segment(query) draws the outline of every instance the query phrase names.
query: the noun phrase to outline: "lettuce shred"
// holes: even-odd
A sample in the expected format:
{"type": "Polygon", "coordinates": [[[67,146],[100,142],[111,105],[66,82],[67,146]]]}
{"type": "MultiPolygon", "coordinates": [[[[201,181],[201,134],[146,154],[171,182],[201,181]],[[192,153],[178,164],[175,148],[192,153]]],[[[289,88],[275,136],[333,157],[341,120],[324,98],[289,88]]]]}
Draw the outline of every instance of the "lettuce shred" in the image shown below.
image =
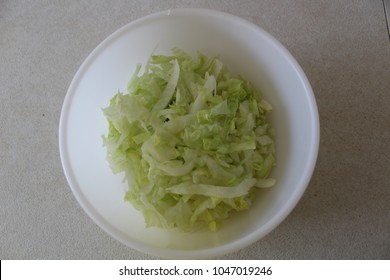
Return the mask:
{"type": "Polygon", "coordinates": [[[179,49],[172,49],[172,55],[152,55],[141,73],[142,66],[138,65],[135,73],[131,79],[126,93],[118,91],[103,112],[108,122],[108,132],[103,137],[103,143],[107,150],[107,159],[111,168],[114,173],[123,173],[129,188],[124,199],[144,214],[146,227],[178,228],[184,231],[193,231],[206,227],[212,231],[218,230],[222,222],[233,212],[249,209],[257,188],[267,188],[275,185],[275,179],[268,177],[275,163],[274,131],[268,119],[272,106],[262,98],[262,93],[242,77],[235,78],[231,76],[228,70],[217,57],[207,57],[199,52],[196,59],[179,49]]]}

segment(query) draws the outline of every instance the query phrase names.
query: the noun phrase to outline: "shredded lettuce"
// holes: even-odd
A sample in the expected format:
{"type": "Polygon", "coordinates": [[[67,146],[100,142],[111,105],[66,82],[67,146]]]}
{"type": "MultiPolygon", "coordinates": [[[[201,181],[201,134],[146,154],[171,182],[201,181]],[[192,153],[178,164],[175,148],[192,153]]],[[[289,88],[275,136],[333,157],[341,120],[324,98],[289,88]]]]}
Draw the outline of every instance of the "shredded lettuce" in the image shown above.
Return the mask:
{"type": "Polygon", "coordinates": [[[108,132],[103,137],[103,143],[107,150],[107,159],[111,168],[114,173],[124,173],[129,188],[124,198],[142,213],[147,227],[178,228],[185,231],[192,231],[205,227],[215,232],[232,211],[242,211],[250,207],[257,188],[267,188],[275,185],[275,179],[268,177],[275,163],[274,129],[267,118],[273,107],[262,98],[262,93],[242,77],[232,77],[228,70],[217,57],[208,57],[200,53],[196,59],[179,49],[174,48],[171,56],[152,54],[141,75],[141,64],[131,79],[126,93],[118,91],[110,101],[110,105],[102,110],[108,122],[108,132]]]}

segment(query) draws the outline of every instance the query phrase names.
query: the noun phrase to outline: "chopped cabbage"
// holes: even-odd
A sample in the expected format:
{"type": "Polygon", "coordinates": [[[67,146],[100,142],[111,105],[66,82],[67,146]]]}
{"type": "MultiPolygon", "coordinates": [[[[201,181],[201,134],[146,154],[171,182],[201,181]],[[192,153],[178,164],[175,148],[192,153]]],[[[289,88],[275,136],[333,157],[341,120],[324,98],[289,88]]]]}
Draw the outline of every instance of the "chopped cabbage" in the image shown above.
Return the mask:
{"type": "Polygon", "coordinates": [[[207,226],[212,231],[217,231],[223,220],[227,218],[232,210],[239,211],[249,209],[257,188],[267,188],[275,185],[275,179],[268,177],[275,163],[274,131],[268,119],[272,106],[262,98],[261,93],[252,84],[240,77],[233,78],[217,57],[207,57],[199,52],[197,60],[179,49],[172,49],[172,56],[158,55],[151,56],[142,74],[140,64],[131,79],[126,93],[118,92],[103,111],[108,121],[108,133],[103,136],[103,142],[107,150],[107,158],[113,173],[124,173],[129,188],[124,199],[142,212],[148,227],[178,228],[185,231],[193,231],[207,226]]]}

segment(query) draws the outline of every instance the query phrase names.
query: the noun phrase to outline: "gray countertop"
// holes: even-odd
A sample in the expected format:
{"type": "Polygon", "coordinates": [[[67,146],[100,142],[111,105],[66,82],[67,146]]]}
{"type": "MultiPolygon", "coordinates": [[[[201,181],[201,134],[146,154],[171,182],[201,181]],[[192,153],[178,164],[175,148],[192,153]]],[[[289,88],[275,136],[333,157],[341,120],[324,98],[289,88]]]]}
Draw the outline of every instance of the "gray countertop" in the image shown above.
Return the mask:
{"type": "Polygon", "coordinates": [[[0,1],[0,244],[0,259],[151,259],[155,258],[126,247],[109,236],[92,221],[78,204],[67,183],[62,170],[58,146],[58,129],[61,107],[70,82],[84,59],[99,43],[118,28],[136,19],[151,13],[172,8],[187,7],[211,8],[237,15],[258,25],[273,35],[293,54],[306,73],[316,96],[321,121],[321,141],[317,165],[307,190],[295,209],[281,225],[263,239],[250,247],[220,258],[227,259],[390,259],[390,45],[383,0],[310,0],[186,1],[50,1],[46,0],[28,1],[0,1]]]}

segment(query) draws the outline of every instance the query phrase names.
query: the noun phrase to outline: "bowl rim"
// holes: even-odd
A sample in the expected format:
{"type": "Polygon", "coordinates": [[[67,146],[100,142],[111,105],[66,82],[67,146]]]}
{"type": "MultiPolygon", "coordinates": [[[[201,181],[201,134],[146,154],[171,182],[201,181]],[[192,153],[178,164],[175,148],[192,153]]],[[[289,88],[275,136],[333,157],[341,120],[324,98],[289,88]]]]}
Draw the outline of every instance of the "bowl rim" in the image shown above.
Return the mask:
{"type": "Polygon", "coordinates": [[[115,31],[98,44],[82,63],[72,80],[69,87],[64,100],[61,112],[59,126],[59,149],[61,161],[64,173],[70,187],[76,199],[88,216],[102,229],[110,236],[124,244],[143,253],[163,258],[176,259],[189,259],[212,258],[227,254],[246,247],[261,239],[277,227],[288,216],[298,203],[306,189],[309,183],[315,167],[318,154],[320,139],[320,127],[318,110],[314,94],[310,84],[304,72],[298,63],[288,50],[278,41],[271,35],[260,27],[249,21],[240,17],[224,12],[212,9],[190,8],[179,8],[161,11],[147,15],[126,24],[115,31]],[[161,248],[142,243],[125,235],[104,221],[104,219],[92,206],[77,187],[68,156],[68,152],[66,143],[67,127],[67,117],[71,101],[77,87],[81,78],[88,68],[93,60],[115,39],[127,31],[152,21],[175,15],[205,16],[216,18],[222,18],[229,21],[234,21],[246,28],[251,29],[265,39],[283,54],[296,72],[305,90],[310,106],[309,110],[312,118],[312,123],[311,148],[306,166],[294,193],[294,195],[287,204],[260,229],[254,231],[241,238],[219,246],[209,248],[185,250],[161,248]]]}

